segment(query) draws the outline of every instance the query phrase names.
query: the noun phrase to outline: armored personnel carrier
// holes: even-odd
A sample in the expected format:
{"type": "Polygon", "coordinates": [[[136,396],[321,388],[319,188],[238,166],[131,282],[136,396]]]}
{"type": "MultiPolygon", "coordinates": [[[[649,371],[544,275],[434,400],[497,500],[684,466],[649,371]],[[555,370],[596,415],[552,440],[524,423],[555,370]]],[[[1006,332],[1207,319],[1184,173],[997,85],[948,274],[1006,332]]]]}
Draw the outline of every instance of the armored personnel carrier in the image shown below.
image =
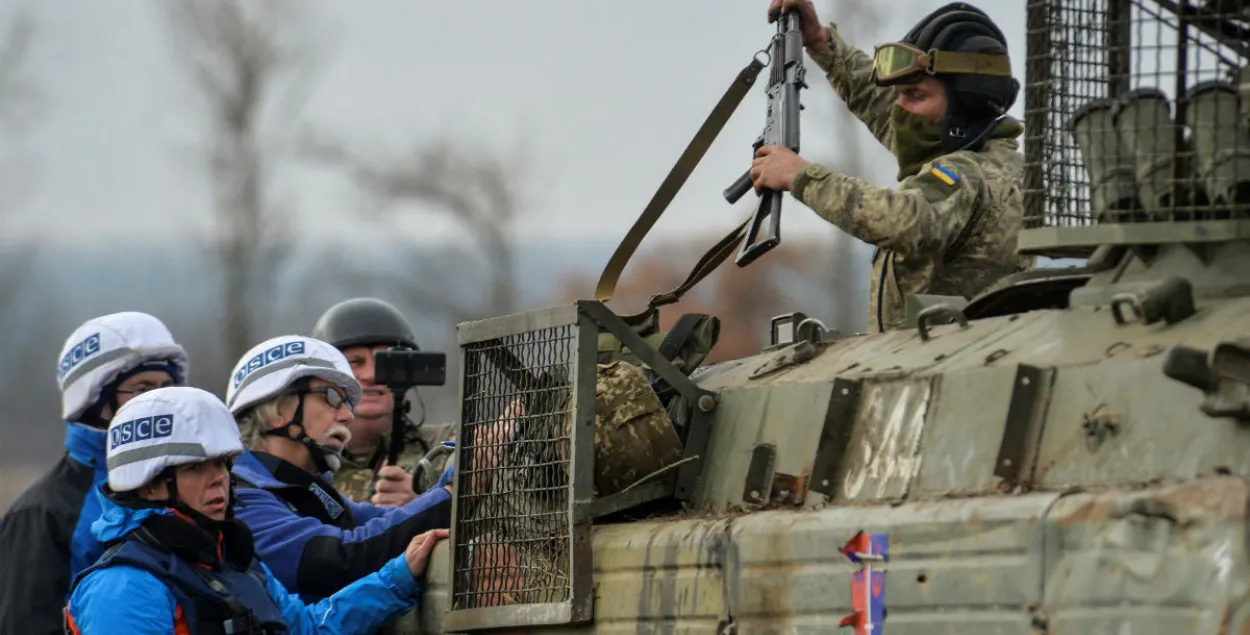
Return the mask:
{"type": "Polygon", "coordinates": [[[977,298],[912,297],[909,327],[876,335],[845,336],[779,306],[769,347],[752,356],[687,372],[666,360],[641,329],[593,300],[460,325],[460,440],[452,538],[436,552],[419,612],[426,632],[635,633],[830,633],[843,627],[865,633],[1107,633],[1250,633],[1246,514],[1250,488],[1250,217],[1250,9],[1245,1],[1141,0],[1028,0],[1027,20],[1025,232],[1018,243],[1022,253],[1086,259],[1084,266],[1025,271],[977,298]],[[616,338],[679,395],[672,419],[681,439],[681,458],[611,494],[596,488],[596,357],[602,333],[616,338]],[[525,430],[504,440],[483,431],[510,416],[525,430]],[[504,467],[484,455],[526,457],[504,467]]]}

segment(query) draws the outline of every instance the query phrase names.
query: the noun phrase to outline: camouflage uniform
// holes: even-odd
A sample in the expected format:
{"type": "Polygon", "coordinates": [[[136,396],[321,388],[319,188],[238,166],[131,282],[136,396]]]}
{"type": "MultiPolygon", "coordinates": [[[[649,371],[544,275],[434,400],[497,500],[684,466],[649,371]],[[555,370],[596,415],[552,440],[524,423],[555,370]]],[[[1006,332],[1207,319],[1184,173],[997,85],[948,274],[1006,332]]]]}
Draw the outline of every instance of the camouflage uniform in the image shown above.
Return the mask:
{"type": "MultiPolygon", "coordinates": [[[[468,542],[473,545],[470,557],[487,560],[498,571],[483,582],[485,588],[517,594],[525,589],[557,587],[567,574],[567,563],[561,556],[568,524],[567,471],[571,461],[569,444],[527,444],[505,447],[519,437],[514,416],[481,426],[473,435],[474,468],[490,476],[468,484],[474,495],[468,504],[483,506],[483,512],[468,511],[471,517],[479,515],[507,519],[482,535],[470,535],[468,542]]],[[[640,367],[619,360],[597,364],[594,434],[594,497],[613,495],[681,459],[684,450],[666,410],[640,367]]],[[[544,409],[545,416],[528,415],[530,425],[548,426],[533,436],[544,438],[569,438],[573,414],[564,402],[544,409]]],[[[494,599],[501,605],[514,601],[537,601],[522,594],[494,599]]],[[[469,531],[484,525],[470,522],[469,531]]]]}
{"type": "MultiPolygon", "coordinates": [[[[378,471],[385,463],[389,445],[389,434],[383,434],[380,438],[376,450],[369,454],[354,455],[344,452],[342,459],[342,467],[333,474],[333,485],[345,495],[357,502],[368,502],[375,492],[378,471]]],[[[399,459],[399,465],[412,474],[426,453],[421,441],[433,451],[443,441],[455,441],[456,427],[454,423],[439,424],[423,423],[413,434],[411,421],[408,423],[409,434],[399,459]]],[[[430,461],[431,468],[414,478],[413,491],[420,494],[434,485],[445,469],[452,453],[440,453],[430,461]]]]}
{"type": "Polygon", "coordinates": [[[1003,277],[1030,267],[1034,259],[1016,255],[1017,236],[1023,224],[1021,191],[1023,159],[1016,140],[1024,128],[1010,117],[999,124],[981,150],[942,154],[936,125],[929,131],[895,105],[895,91],[872,82],[872,57],[844,41],[831,23],[827,42],[806,49],[848,107],[900,161],[900,183],[896,189],[877,186],[817,164],[808,164],[798,175],[790,188],[794,196],[843,231],[878,248],[873,258],[869,305],[870,333],[900,327],[904,321],[906,295],[922,293],[973,297],[1003,277]],[[906,127],[906,142],[895,132],[906,127]]]}

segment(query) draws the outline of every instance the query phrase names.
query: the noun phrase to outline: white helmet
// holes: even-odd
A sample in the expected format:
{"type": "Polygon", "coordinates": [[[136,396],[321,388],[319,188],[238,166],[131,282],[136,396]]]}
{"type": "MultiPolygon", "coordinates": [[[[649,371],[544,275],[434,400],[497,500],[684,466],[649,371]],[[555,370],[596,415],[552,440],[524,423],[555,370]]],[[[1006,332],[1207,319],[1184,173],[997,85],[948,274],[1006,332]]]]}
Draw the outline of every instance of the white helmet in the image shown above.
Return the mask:
{"type": "Polygon", "coordinates": [[[185,350],[174,339],[167,327],[158,319],[148,314],[139,312],[120,312],[99,317],[89,320],[76,329],[66,341],[58,359],[57,379],[62,395],[62,417],[68,421],[75,421],[100,400],[102,389],[117,379],[121,374],[150,362],[163,361],[177,371],[173,379],[176,384],[185,385],[189,369],[189,361],[185,350]]]}
{"type": "Polygon", "coordinates": [[[227,390],[226,403],[233,414],[237,415],[251,406],[261,403],[281,393],[301,378],[315,377],[345,388],[348,392],[349,402],[354,407],[361,398],[362,390],[342,352],[324,341],[305,336],[290,335],[272,338],[255,346],[242,356],[232,372],[227,390]]]}
{"type": "Polygon", "coordinates": [[[236,456],[245,451],[234,418],[221,400],[213,394],[195,387],[168,387],[145,392],[121,406],[109,425],[106,454],[109,488],[118,493],[134,490],[150,482],[168,467],[199,462],[223,456],[236,456]]]}

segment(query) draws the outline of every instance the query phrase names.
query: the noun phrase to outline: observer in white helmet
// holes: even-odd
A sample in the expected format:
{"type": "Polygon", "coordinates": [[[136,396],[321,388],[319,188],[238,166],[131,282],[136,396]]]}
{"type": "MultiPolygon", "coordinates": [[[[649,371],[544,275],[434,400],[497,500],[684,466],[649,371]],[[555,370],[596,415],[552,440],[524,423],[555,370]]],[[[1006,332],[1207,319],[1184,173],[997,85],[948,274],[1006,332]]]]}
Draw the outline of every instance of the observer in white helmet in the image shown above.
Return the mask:
{"type": "Polygon", "coordinates": [[[304,336],[281,336],[262,342],[246,353],[235,366],[228,383],[226,404],[237,420],[246,451],[232,467],[239,484],[237,513],[255,534],[257,551],[284,587],[308,601],[323,599],[403,553],[414,535],[450,526],[450,468],[436,486],[403,506],[388,507],[353,502],[331,485],[331,471],[339,466],[339,457],[351,435],[346,425],[353,420],[352,410],[361,397],[361,388],[343,354],[327,342],[304,336]]]}
{"type": "Polygon", "coordinates": [[[178,633],[372,633],[388,618],[413,609],[430,551],[446,531],[430,531],[409,541],[407,550],[327,599],[309,606],[282,587],[253,549],[253,537],[246,525],[234,518],[230,464],[244,450],[234,419],[220,399],[198,388],[178,387],[149,391],[121,407],[109,428],[107,486],[97,490],[105,513],[91,527],[99,540],[114,543],[95,565],[80,573],[66,607],[66,626],[69,633],[138,635],[178,633]]]}
{"type": "Polygon", "coordinates": [[[62,610],[73,575],[93,563],[105,550],[89,528],[101,511],[93,490],[105,481],[106,428],[120,406],[144,391],[186,382],[189,358],[160,319],[141,312],[120,312],[89,319],[70,334],[55,360],[56,377],[62,398],[61,411],[66,428],[65,453],[52,469],[17,499],[0,522],[0,634],[19,633],[26,635],[59,635],[62,631],[62,610]]]}

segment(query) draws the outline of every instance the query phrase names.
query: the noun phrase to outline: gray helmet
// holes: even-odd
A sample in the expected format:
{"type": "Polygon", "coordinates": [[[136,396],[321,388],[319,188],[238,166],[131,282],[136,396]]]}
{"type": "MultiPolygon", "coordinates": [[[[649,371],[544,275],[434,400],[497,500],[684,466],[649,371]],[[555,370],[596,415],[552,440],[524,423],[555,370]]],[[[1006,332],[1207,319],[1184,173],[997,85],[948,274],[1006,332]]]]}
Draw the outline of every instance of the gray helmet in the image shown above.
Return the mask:
{"type": "Polygon", "coordinates": [[[402,313],[390,303],[374,298],[353,298],[334,305],[321,315],[312,330],[311,337],[327,342],[340,350],[355,346],[389,345],[419,350],[412,328],[402,313]]]}

